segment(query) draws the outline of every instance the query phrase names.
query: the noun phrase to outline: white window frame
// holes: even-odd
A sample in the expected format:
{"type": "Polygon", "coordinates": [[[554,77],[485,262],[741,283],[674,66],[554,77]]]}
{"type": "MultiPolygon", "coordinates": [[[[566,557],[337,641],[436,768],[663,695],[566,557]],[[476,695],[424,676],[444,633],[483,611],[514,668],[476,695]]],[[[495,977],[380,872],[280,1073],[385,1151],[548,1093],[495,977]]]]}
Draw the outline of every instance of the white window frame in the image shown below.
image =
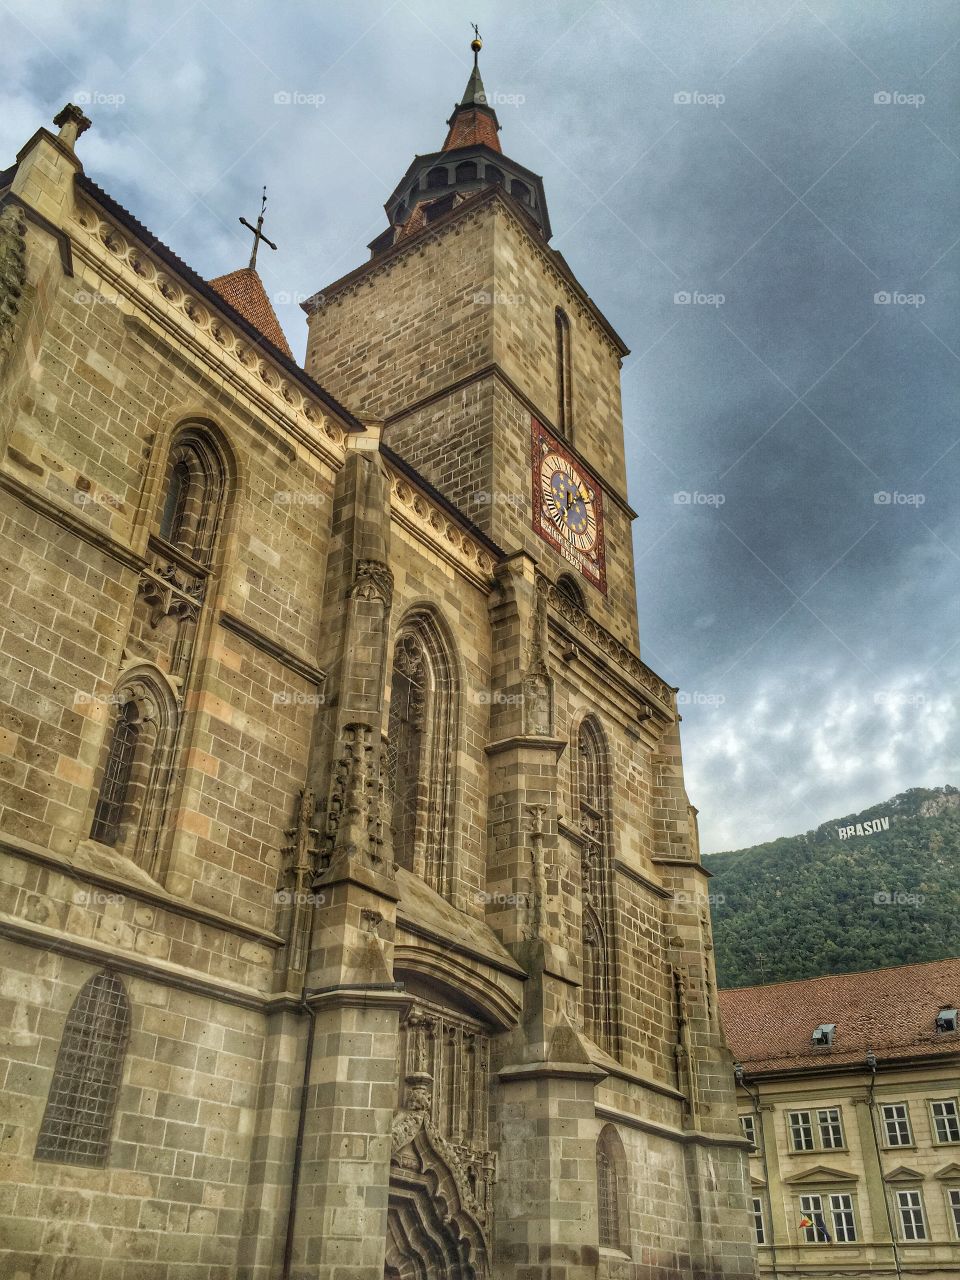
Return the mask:
{"type": "Polygon", "coordinates": [[[821,1149],[828,1150],[844,1149],[846,1145],[842,1119],[842,1108],[838,1106],[818,1109],[816,1114],[817,1126],[817,1134],[821,1149]]]}
{"type": "Polygon", "coordinates": [[[960,1109],[955,1098],[929,1099],[932,1132],[933,1140],[936,1145],[949,1145],[960,1143],[960,1109]],[[947,1137],[940,1136],[939,1124],[942,1120],[947,1137]],[[947,1109],[952,1108],[952,1112],[948,1110],[945,1115],[938,1115],[937,1107],[947,1109]],[[955,1136],[950,1136],[951,1128],[955,1136]]]}
{"type": "MultiPolygon", "coordinates": [[[[799,1197],[799,1208],[800,1216],[808,1215],[812,1217],[818,1215],[825,1220],[823,1210],[823,1197],[818,1194],[806,1194],[799,1197]]],[[[801,1243],[810,1244],[824,1244],[818,1238],[815,1226],[801,1228],[801,1243]]]]}
{"type": "Polygon", "coordinates": [[[752,1203],[754,1222],[756,1237],[756,1243],[760,1246],[766,1244],[765,1235],[765,1227],[763,1213],[762,1197],[753,1196],[752,1203]]]}
{"type": "Polygon", "coordinates": [[[852,1193],[833,1193],[829,1196],[830,1206],[830,1215],[833,1226],[833,1237],[834,1243],[855,1243],[858,1239],[855,1198],[852,1193]]]}
{"type": "MultiPolygon", "coordinates": [[[[856,1194],[848,1192],[840,1193],[810,1193],[799,1196],[799,1215],[819,1216],[831,1234],[833,1243],[856,1243],[859,1239],[856,1194]]],[[[819,1239],[815,1225],[802,1229],[801,1244],[823,1245],[828,1243],[819,1239]]]]}
{"type": "Polygon", "coordinates": [[[811,1111],[793,1111],[787,1112],[787,1124],[791,1142],[791,1150],[797,1152],[808,1152],[816,1149],[814,1127],[811,1116],[811,1111]],[[798,1132],[809,1137],[809,1143],[798,1144],[798,1132]]]}
{"type": "Polygon", "coordinates": [[[744,1113],[738,1117],[743,1136],[750,1142],[754,1148],[758,1148],[756,1119],[755,1115],[751,1113],[744,1113]]]}
{"type": "Polygon", "coordinates": [[[946,1189],[948,1212],[948,1218],[952,1225],[955,1238],[960,1240],[960,1186],[956,1187],[950,1187],[946,1189]]]}
{"type": "Polygon", "coordinates": [[[881,1118],[884,1134],[884,1147],[889,1148],[912,1147],[914,1143],[912,1125],[910,1117],[909,1106],[908,1102],[881,1103],[881,1118]],[[895,1141],[891,1139],[891,1125],[898,1136],[895,1141]],[[902,1111],[902,1115],[888,1115],[888,1112],[896,1112],[898,1108],[902,1111]],[[903,1139],[901,1125],[906,1131],[906,1137],[903,1139]]]}
{"type": "Polygon", "coordinates": [[[922,1192],[918,1189],[897,1190],[896,1197],[901,1241],[909,1243],[928,1241],[929,1236],[922,1192]]]}

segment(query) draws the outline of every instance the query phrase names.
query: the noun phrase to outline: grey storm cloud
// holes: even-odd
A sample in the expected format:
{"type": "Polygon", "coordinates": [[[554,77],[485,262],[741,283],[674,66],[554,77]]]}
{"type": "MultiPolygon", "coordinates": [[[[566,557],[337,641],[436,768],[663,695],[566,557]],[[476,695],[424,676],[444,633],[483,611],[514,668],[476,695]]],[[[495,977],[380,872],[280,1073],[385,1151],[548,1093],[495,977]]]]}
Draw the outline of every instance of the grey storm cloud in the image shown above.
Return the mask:
{"type": "Polygon", "coordinates": [[[469,15],[439,0],[361,0],[346,7],[174,0],[166,5],[7,0],[0,15],[5,108],[0,118],[3,164],[66,100],[82,96],[95,127],[80,142],[85,169],[207,278],[242,265],[250,249],[237,216],[255,217],[261,185],[269,187],[268,229],[281,248],[258,263],[295,352],[303,353],[306,329],[297,303],[366,258],[366,244],[385,225],[381,206],[415,153],[436,149],[470,66],[468,16],[482,27],[484,79],[497,104],[505,151],[544,176],[558,247],[631,347],[623,381],[643,657],[681,690],[688,790],[701,811],[703,849],[733,848],[809,827],[912,786],[956,782],[960,728],[957,721],[960,422],[958,59],[960,12],[953,0],[724,0],[609,0],[551,5],[480,0],[469,15]]]}

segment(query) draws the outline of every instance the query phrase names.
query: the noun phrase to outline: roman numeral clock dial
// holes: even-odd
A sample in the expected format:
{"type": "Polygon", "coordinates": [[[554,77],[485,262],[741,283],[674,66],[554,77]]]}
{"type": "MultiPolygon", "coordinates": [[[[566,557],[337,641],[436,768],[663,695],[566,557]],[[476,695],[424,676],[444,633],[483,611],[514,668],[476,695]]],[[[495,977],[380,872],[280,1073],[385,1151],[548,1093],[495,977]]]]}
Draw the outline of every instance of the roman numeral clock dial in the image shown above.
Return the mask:
{"type": "Polygon", "coordinates": [[[592,584],[605,593],[606,587],[601,488],[562,444],[534,419],[532,427],[533,528],[592,584]]]}

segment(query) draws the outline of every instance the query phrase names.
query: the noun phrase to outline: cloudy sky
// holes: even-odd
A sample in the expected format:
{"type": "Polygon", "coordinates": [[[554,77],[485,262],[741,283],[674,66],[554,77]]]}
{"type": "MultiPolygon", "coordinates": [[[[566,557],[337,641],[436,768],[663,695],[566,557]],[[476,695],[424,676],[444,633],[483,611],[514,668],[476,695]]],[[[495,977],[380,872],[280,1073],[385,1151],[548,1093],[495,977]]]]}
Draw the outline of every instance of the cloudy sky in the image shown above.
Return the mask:
{"type": "Polygon", "coordinates": [[[623,377],[644,659],[683,691],[688,792],[700,808],[704,850],[730,849],[806,829],[914,786],[959,783],[957,710],[960,435],[960,111],[960,9],[953,0],[562,0],[550,6],[515,0],[352,0],[349,5],[188,0],[130,5],[114,0],[2,0],[0,54],[5,103],[0,119],[0,164],[69,99],[84,101],[95,125],[79,144],[86,170],[207,278],[243,264],[250,248],[236,217],[256,218],[260,186],[269,186],[268,230],[281,251],[263,251],[261,270],[298,357],[306,334],[297,301],[366,259],[365,244],[385,225],[381,205],[415,153],[435,150],[470,69],[469,20],[481,25],[485,84],[497,98],[504,151],[544,176],[557,246],[632,349],[623,377]]]}

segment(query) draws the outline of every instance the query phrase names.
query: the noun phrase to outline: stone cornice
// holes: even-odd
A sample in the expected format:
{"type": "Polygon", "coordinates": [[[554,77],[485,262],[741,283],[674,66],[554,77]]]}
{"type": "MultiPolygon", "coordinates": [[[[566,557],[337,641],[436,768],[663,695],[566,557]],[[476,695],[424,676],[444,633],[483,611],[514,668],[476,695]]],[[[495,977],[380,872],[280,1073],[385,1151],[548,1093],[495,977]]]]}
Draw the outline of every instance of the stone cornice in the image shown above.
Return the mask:
{"type": "Polygon", "coordinates": [[[71,229],[74,258],[95,271],[125,301],[143,315],[135,318],[152,333],[157,329],[171,337],[228,384],[242,398],[252,401],[253,411],[335,466],[342,464],[346,435],[364,429],[343,411],[343,422],[337,420],[306,374],[298,375],[297,367],[248,326],[199,279],[187,283],[159,253],[157,245],[147,246],[127,228],[114,223],[92,199],[78,202],[76,222],[71,229]]]}
{"type": "Polygon", "coordinates": [[[71,857],[8,835],[0,834],[0,851],[39,863],[69,877],[102,887],[108,890],[118,890],[123,894],[204,924],[243,936],[273,947],[282,946],[284,940],[277,934],[177,897],[158,884],[149,886],[134,878],[87,866],[71,859],[71,857]]]}
{"type": "Polygon", "coordinates": [[[658,676],[635,654],[585,611],[577,606],[544,575],[537,573],[538,588],[546,594],[547,603],[564,622],[608,657],[654,700],[654,709],[665,722],[673,722],[675,715],[673,707],[675,690],[658,676]]]}
{"type": "Polygon", "coordinates": [[[385,459],[390,478],[390,497],[392,517],[434,553],[439,555],[483,590],[488,592],[493,583],[493,574],[497,558],[487,545],[464,529],[461,523],[430,497],[405,474],[385,459]]]}
{"type": "Polygon", "coordinates": [[[662,899],[669,900],[674,897],[673,892],[619,858],[614,858],[614,866],[616,871],[662,899]]]}
{"type": "Polygon", "coordinates": [[[67,935],[62,932],[0,913],[0,935],[24,945],[39,947],[42,951],[67,956],[100,967],[109,966],[112,970],[250,1009],[265,1009],[269,1000],[268,995],[221,978],[209,978],[168,962],[153,958],[142,957],[114,946],[67,935]]]}
{"type": "Polygon", "coordinates": [[[559,758],[568,745],[567,739],[543,737],[532,735],[516,735],[510,737],[490,742],[484,745],[484,751],[489,756],[494,756],[510,751],[543,751],[553,755],[555,759],[559,758]]]}
{"type": "Polygon", "coordinates": [[[594,1113],[599,1117],[618,1124],[662,1137],[679,1144],[739,1148],[746,1151],[753,1149],[748,1139],[740,1137],[708,1134],[700,1131],[675,1129],[669,1126],[627,1113],[603,1104],[596,1104],[594,1113]]]}
{"type": "Polygon", "coordinates": [[[287,648],[274,639],[264,634],[242,619],[226,611],[220,611],[219,622],[221,626],[244,639],[252,646],[274,658],[277,662],[300,675],[309,682],[319,687],[324,685],[326,678],[326,672],[302,656],[287,648]]]}
{"type": "Polygon", "coordinates": [[[498,1073],[498,1078],[502,1084],[523,1083],[533,1080],[560,1079],[583,1080],[597,1084],[608,1076],[609,1072],[605,1068],[597,1066],[592,1063],[577,1062],[569,1063],[540,1061],[503,1067],[498,1073]]]}
{"type": "Polygon", "coordinates": [[[6,470],[0,469],[0,486],[31,508],[130,569],[140,572],[147,567],[148,560],[111,536],[106,530],[81,516],[78,511],[52,499],[43,492],[34,488],[6,470]]]}

